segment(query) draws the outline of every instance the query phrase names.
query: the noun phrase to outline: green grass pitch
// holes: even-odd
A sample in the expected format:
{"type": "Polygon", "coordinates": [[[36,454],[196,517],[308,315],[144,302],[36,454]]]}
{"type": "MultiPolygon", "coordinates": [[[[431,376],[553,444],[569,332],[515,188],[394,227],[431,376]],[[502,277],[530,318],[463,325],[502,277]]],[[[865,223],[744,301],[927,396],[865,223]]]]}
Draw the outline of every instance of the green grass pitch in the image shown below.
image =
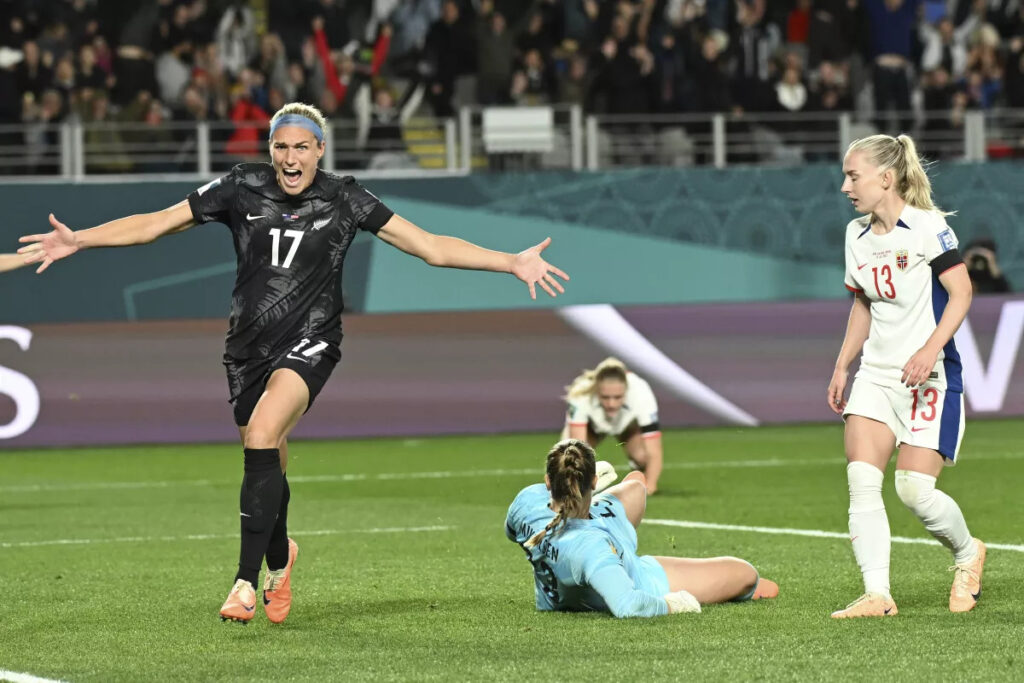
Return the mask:
{"type": "MultiPolygon", "coordinates": [[[[287,623],[272,627],[261,614],[248,626],[220,622],[216,612],[231,585],[237,558],[239,449],[229,445],[0,452],[0,670],[69,681],[348,680],[1024,680],[1024,535],[1019,524],[1020,486],[1024,472],[1024,421],[970,421],[958,467],[946,471],[939,484],[958,500],[976,537],[1008,548],[989,550],[982,601],[972,613],[953,615],[947,610],[951,557],[938,545],[894,543],[892,561],[893,591],[901,614],[891,619],[833,622],[827,615],[860,595],[860,577],[847,539],[728,529],[703,529],[644,524],[639,531],[641,553],[692,556],[736,555],[749,560],[782,588],[777,601],[707,607],[703,614],[620,621],[606,615],[537,613],[533,608],[532,575],[521,550],[503,537],[504,512],[517,490],[541,478],[543,458],[555,435],[531,435],[293,443],[289,474],[293,493],[289,525],[301,549],[293,580],[296,599],[287,623]]],[[[665,434],[666,469],[660,494],[648,501],[648,518],[845,533],[847,501],[841,425],[673,430],[665,434]]],[[[927,533],[895,497],[890,466],[885,491],[893,535],[925,540],[927,533]]],[[[613,443],[598,451],[625,473],[624,457],[613,443]]]]}

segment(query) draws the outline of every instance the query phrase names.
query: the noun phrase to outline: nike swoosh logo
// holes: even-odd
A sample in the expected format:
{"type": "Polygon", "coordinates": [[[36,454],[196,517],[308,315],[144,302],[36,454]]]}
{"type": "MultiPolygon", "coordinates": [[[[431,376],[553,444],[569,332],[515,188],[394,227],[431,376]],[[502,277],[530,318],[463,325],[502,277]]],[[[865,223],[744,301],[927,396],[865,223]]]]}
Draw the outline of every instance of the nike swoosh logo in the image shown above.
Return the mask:
{"type": "Polygon", "coordinates": [[[913,432],[917,432],[921,431],[926,430],[929,428],[927,427],[912,427],[911,431],[913,432]]]}
{"type": "Polygon", "coordinates": [[[975,594],[973,592],[972,595],[976,602],[980,597],[981,593],[980,589],[979,592],[975,594]]]}
{"type": "Polygon", "coordinates": [[[253,220],[267,217],[264,215],[252,215],[247,213],[246,218],[248,220],[253,220]]]}
{"type": "Polygon", "coordinates": [[[889,615],[892,610],[891,606],[890,608],[885,609],[884,612],[885,615],[889,615]]]}
{"type": "Polygon", "coordinates": [[[252,607],[250,607],[243,605],[243,609],[244,609],[248,612],[253,612],[255,609],[255,605],[252,607]]]}
{"type": "Polygon", "coordinates": [[[247,514],[241,511],[240,516],[244,517],[248,517],[251,518],[251,515],[247,514]]]}
{"type": "Polygon", "coordinates": [[[271,600],[266,597],[266,591],[264,591],[263,600],[263,602],[265,606],[270,604],[271,600]]]}
{"type": "Polygon", "coordinates": [[[869,264],[865,263],[857,266],[857,269],[860,270],[867,266],[869,264]]]}

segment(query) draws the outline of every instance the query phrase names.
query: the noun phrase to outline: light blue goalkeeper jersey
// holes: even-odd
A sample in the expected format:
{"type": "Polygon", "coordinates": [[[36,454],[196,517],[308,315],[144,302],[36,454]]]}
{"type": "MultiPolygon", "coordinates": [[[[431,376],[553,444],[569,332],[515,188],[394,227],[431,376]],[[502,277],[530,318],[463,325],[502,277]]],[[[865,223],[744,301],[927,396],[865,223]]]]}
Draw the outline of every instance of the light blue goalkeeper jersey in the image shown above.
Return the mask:
{"type": "MultiPolygon", "coordinates": [[[[668,581],[663,570],[654,558],[637,556],[636,533],[626,516],[623,506],[614,496],[597,494],[592,505],[590,519],[571,519],[553,534],[549,532],[537,547],[525,550],[534,570],[537,609],[547,611],[607,611],[618,617],[649,617],[668,614],[667,604],[662,596],[668,591],[668,581]]],[[[535,484],[521,490],[509,508],[506,520],[506,536],[521,546],[553,519],[554,513],[548,506],[550,495],[544,484],[535,484]]]]}

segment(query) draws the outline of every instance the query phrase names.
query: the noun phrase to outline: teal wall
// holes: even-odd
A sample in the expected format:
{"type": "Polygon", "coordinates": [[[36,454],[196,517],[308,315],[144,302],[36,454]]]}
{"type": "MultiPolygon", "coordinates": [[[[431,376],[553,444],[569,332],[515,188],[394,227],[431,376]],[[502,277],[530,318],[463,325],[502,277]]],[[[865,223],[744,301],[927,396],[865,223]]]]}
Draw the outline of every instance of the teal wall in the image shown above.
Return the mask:
{"type": "MultiPolygon", "coordinates": [[[[401,214],[431,231],[462,237],[496,249],[518,251],[550,235],[554,242],[545,255],[573,277],[564,297],[530,302],[521,284],[509,277],[434,269],[365,235],[356,241],[346,263],[345,291],[350,310],[377,312],[531,307],[581,303],[643,304],[842,298],[842,230],[854,213],[838,191],[842,174],[834,164],[784,169],[644,169],[596,173],[475,174],[464,178],[370,181],[365,184],[401,214]]],[[[56,265],[39,278],[26,269],[0,276],[0,319],[1,323],[211,317],[226,317],[235,263],[229,233],[223,226],[208,224],[139,248],[86,251],[56,265]]],[[[948,219],[963,243],[978,235],[995,237],[1009,279],[1024,287],[1024,163],[944,164],[931,169],[938,203],[959,213],[948,219]]],[[[0,227],[0,252],[16,250],[18,235],[47,230],[46,215],[51,211],[74,228],[88,227],[125,214],[156,210],[181,200],[198,182],[146,183],[118,184],[21,184],[0,186],[6,216],[0,227]]]]}

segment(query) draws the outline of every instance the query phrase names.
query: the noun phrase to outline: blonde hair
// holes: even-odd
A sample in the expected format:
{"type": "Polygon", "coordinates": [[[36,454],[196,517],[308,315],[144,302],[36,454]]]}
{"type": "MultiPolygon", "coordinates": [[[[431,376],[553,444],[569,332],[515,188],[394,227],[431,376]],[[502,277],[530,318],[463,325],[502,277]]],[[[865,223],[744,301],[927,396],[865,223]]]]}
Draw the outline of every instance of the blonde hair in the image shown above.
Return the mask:
{"type": "Polygon", "coordinates": [[[328,121],[322,112],[314,106],[300,102],[291,102],[282,106],[272,117],[269,126],[272,130],[276,121],[283,116],[291,114],[299,115],[307,118],[311,120],[319,126],[324,136],[324,145],[328,131],[328,121]]]}
{"type": "Polygon", "coordinates": [[[591,394],[595,391],[599,383],[608,379],[612,379],[627,383],[627,368],[623,362],[613,357],[609,357],[599,363],[596,368],[584,371],[572,381],[570,385],[565,388],[567,399],[579,397],[591,394]]]}
{"type": "Polygon", "coordinates": [[[523,545],[527,548],[533,548],[550,532],[552,533],[569,518],[582,518],[587,514],[588,500],[596,473],[595,452],[586,442],[575,439],[564,439],[554,445],[547,455],[546,470],[551,489],[551,500],[559,505],[558,513],[545,528],[535,534],[523,545]]]}
{"type": "Polygon", "coordinates": [[[933,201],[931,184],[914,142],[910,136],[904,135],[894,137],[882,134],[878,134],[853,141],[848,147],[847,155],[856,151],[863,152],[870,162],[883,171],[892,169],[895,175],[895,188],[898,195],[909,205],[918,209],[936,211],[945,216],[953,213],[942,211],[933,201]]]}

